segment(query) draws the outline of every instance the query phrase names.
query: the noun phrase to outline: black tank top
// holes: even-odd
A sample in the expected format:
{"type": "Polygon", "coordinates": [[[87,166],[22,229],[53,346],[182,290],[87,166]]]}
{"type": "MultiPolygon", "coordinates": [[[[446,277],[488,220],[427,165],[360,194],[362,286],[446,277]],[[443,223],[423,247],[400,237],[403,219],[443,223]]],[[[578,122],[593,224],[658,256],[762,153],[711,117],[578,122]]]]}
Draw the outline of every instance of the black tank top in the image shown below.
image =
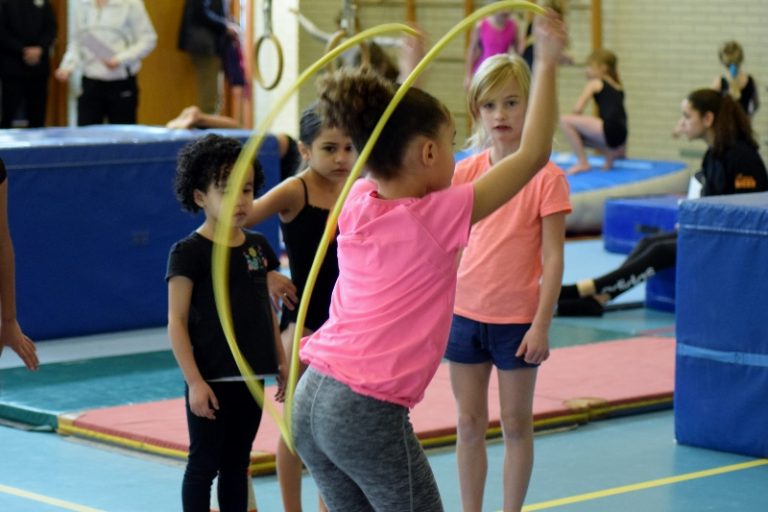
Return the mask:
{"type": "Polygon", "coordinates": [[[624,91],[615,88],[604,79],[602,90],[594,95],[604,127],[604,135],[608,146],[612,148],[618,147],[625,143],[627,136],[627,118],[624,106],[624,91]]]}
{"type": "MultiPolygon", "coordinates": [[[[757,110],[755,100],[757,93],[755,83],[751,75],[749,75],[747,81],[747,82],[740,92],[740,96],[738,102],[746,113],[750,116],[757,110]]],[[[721,93],[724,95],[729,92],[729,82],[725,77],[721,77],[721,93]]]]}
{"type": "MultiPolygon", "coordinates": [[[[330,211],[310,204],[306,184],[302,178],[297,177],[304,189],[304,207],[290,223],[280,222],[283,238],[288,256],[292,280],[298,290],[299,296],[303,293],[309,272],[325,227],[330,211]]],[[[309,305],[305,322],[306,327],[314,331],[318,329],[328,318],[332,292],[338,276],[337,243],[335,238],[328,248],[326,256],[321,266],[309,305]]],[[[298,307],[293,311],[283,308],[283,316],[295,323],[298,307]]]]}

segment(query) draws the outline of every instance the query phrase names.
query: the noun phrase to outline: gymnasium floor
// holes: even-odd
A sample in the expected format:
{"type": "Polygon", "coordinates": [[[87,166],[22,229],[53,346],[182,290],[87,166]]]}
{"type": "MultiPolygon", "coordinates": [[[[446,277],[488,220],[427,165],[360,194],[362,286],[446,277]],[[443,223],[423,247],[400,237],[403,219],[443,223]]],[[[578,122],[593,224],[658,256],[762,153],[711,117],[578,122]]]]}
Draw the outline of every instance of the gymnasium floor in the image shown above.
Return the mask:
{"type": "MultiPolygon", "coordinates": [[[[593,422],[571,429],[536,434],[536,463],[525,510],[602,511],[641,512],[768,511],[768,460],[677,445],[674,440],[674,418],[671,409],[657,412],[593,422]]],[[[179,489],[184,468],[181,461],[53,434],[50,429],[28,430],[0,425],[0,511],[168,511],[180,509],[179,489]]],[[[167,343],[163,328],[39,343],[43,368],[33,377],[20,370],[14,354],[5,353],[0,361],[0,397],[4,403],[17,392],[17,399],[46,404],[39,414],[48,414],[131,401],[163,398],[176,379],[181,390],[180,374],[168,369],[167,343]],[[76,375],[99,373],[103,385],[56,394],[56,385],[76,375]],[[108,392],[110,379],[129,380],[136,396],[115,396],[108,392]]],[[[674,336],[674,315],[639,308],[608,313],[602,318],[557,318],[551,333],[553,348],[645,335],[674,336]]],[[[622,257],[603,252],[599,241],[568,242],[566,249],[566,282],[614,267],[622,257]]],[[[446,446],[428,452],[448,512],[460,511],[454,449],[446,446]]],[[[500,510],[500,470],[503,451],[499,440],[489,442],[489,471],[485,511],[500,510]]],[[[279,489],[274,476],[254,477],[254,488],[260,512],[280,511],[279,489]]],[[[316,492],[310,479],[305,477],[304,510],[315,510],[316,492]]],[[[641,286],[621,298],[626,302],[641,300],[644,294],[641,286]]]]}

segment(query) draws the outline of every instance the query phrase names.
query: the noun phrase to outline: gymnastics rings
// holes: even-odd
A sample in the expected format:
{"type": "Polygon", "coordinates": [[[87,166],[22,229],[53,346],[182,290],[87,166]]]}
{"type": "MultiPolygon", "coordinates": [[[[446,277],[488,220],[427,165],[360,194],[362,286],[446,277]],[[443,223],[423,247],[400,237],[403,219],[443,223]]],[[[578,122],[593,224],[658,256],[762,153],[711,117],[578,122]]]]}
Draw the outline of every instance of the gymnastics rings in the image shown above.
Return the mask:
{"type": "Polygon", "coordinates": [[[265,0],[263,9],[264,15],[264,26],[263,33],[256,42],[254,48],[254,57],[253,78],[264,90],[271,90],[275,88],[279,82],[282,76],[284,62],[283,61],[283,51],[281,43],[274,33],[272,26],[272,0],[265,0]],[[267,83],[261,71],[260,60],[260,52],[263,45],[270,41],[275,48],[277,59],[277,71],[272,82],[267,83]]]}
{"type": "Polygon", "coordinates": [[[227,278],[229,267],[228,235],[231,229],[236,199],[236,191],[240,189],[252,161],[262,142],[264,130],[271,125],[290,96],[311,76],[347,49],[367,38],[387,32],[401,31],[417,36],[417,31],[406,25],[397,23],[377,26],[362,32],[345,41],[314,63],[280,99],[259,128],[249,139],[238,157],[229,178],[236,186],[228,186],[222,202],[220,220],[215,233],[212,266],[212,275],[217,309],[226,339],[238,367],[256,401],[273,417],[289,449],[293,450],[293,441],[290,426],[293,398],[298,377],[299,363],[298,359],[299,345],[309,302],[320,268],[331,240],[335,236],[336,226],[341,209],[386,123],[408,90],[428,66],[452,39],[481,19],[499,10],[520,9],[542,14],[546,11],[542,8],[525,0],[502,0],[484,7],[463,19],[435,44],[414,69],[398,89],[361,152],[329,217],[306,283],[300,302],[290,364],[283,418],[277,411],[274,405],[264,399],[264,392],[256,383],[253,372],[237,346],[234,334],[227,278]]]}

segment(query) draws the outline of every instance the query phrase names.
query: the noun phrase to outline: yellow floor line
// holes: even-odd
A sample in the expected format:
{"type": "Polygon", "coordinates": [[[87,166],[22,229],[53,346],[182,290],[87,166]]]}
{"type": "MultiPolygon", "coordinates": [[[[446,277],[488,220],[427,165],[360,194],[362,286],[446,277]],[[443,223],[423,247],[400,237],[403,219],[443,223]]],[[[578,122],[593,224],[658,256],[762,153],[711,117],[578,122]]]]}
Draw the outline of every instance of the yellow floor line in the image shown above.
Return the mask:
{"type": "Polygon", "coordinates": [[[60,508],[77,512],[105,512],[101,510],[42,495],[13,487],[7,486],[0,484],[0,492],[11,495],[35,501],[60,508]]]}
{"type": "Polygon", "coordinates": [[[623,486],[603,490],[529,505],[523,508],[523,512],[528,512],[547,509],[587,501],[603,498],[620,494],[648,489],[721,474],[748,469],[768,464],[768,459],[759,459],[751,461],[700,471],[623,486]]]}

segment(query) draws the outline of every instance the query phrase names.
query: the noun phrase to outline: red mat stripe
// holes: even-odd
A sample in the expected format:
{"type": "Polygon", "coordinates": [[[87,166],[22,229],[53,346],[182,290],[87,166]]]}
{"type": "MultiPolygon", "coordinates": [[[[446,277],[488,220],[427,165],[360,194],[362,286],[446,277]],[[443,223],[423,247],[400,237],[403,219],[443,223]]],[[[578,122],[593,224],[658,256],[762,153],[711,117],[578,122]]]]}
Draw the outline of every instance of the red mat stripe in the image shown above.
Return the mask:
{"type": "MultiPolygon", "coordinates": [[[[540,368],[534,400],[534,417],[539,428],[586,422],[596,417],[662,405],[671,405],[674,379],[674,338],[639,337],[628,339],[562,348],[553,350],[550,359],[540,368]]],[[[188,442],[183,398],[141,404],[135,404],[87,411],[61,422],[61,432],[97,438],[107,436],[114,442],[124,439],[126,445],[153,452],[153,447],[186,453],[188,442]]],[[[411,418],[418,436],[426,444],[443,441],[449,442],[455,435],[455,407],[450,385],[447,364],[442,364],[427,391],[424,400],[412,411],[411,418]]],[[[265,416],[253,447],[254,462],[269,465],[273,463],[274,452],[279,433],[271,418],[265,416]]],[[[492,377],[489,393],[491,428],[498,430],[499,404],[496,380],[492,377]]]]}

